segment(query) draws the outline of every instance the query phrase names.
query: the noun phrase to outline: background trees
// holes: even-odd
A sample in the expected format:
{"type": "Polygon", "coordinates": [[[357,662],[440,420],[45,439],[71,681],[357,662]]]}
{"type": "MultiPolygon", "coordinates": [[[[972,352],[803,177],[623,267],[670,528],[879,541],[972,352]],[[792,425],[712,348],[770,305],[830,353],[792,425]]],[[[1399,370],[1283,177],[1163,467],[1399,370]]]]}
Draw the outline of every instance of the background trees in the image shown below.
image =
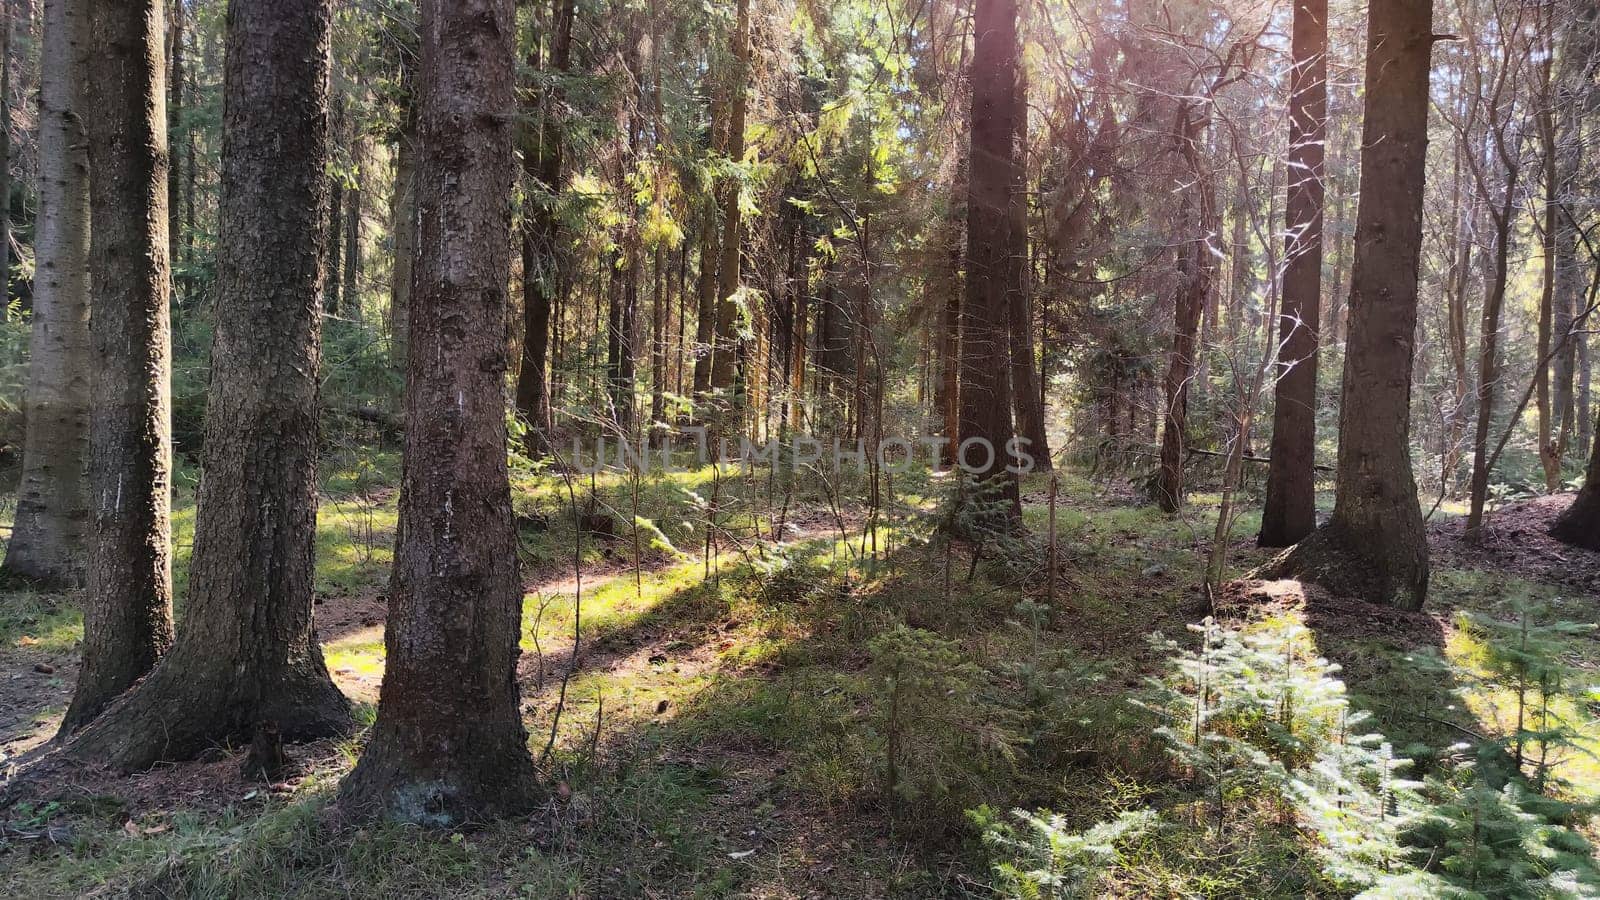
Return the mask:
{"type": "Polygon", "coordinates": [[[940,438],[1000,495],[1014,592],[1041,570],[1055,601],[1062,552],[1049,509],[1063,482],[1007,473],[1012,436],[1027,438],[1034,469],[1093,479],[1080,496],[1160,508],[1151,518],[1206,552],[1213,598],[1228,575],[1236,509],[1261,510],[1261,544],[1296,547],[1274,567],[1364,599],[1416,609],[1430,585],[1428,539],[1462,524],[1485,549],[1531,539],[1495,527],[1509,503],[1531,498],[1562,541],[1592,547],[1596,528],[1590,343],[1599,278],[1595,0],[1440,0],[1430,20],[1418,3],[1224,0],[712,2],[343,0],[186,0],[139,6],[51,0],[42,36],[48,49],[69,45],[73,12],[87,15],[89,55],[37,51],[31,4],[7,3],[0,59],[0,195],[8,310],[0,331],[0,473],[20,479],[6,571],[46,579],[87,572],[85,667],[66,729],[77,729],[153,667],[171,635],[169,555],[187,586],[178,645],[143,684],[78,739],[83,755],[132,767],[258,733],[300,737],[342,730],[349,712],[323,665],[311,610],[346,587],[316,580],[317,496],[352,492],[364,549],[350,569],[393,568],[384,693],[366,758],[344,787],[349,806],[442,823],[522,808],[534,793],[516,682],[522,589],[516,554],[548,565],[554,483],[606,436],[689,453],[674,425],[706,424],[732,445],[811,436],[862,458],[860,475],[770,469],[732,482],[721,469],[673,480],[641,472],[562,485],[578,558],[626,535],[641,597],[649,553],[701,548],[709,582],[728,552],[779,568],[797,504],[833,523],[851,591],[916,548],[941,548],[940,595],[958,594],[955,551],[976,583],[985,553],[944,502],[969,502],[969,481],[885,470],[877,451],[901,438],[940,438]],[[93,346],[74,350],[86,321],[80,270],[93,258],[93,346]],[[92,190],[93,257],[80,226],[92,190]],[[1032,565],[1028,532],[1050,545],[1032,565]],[[92,417],[92,454],[74,450],[92,417]]]}

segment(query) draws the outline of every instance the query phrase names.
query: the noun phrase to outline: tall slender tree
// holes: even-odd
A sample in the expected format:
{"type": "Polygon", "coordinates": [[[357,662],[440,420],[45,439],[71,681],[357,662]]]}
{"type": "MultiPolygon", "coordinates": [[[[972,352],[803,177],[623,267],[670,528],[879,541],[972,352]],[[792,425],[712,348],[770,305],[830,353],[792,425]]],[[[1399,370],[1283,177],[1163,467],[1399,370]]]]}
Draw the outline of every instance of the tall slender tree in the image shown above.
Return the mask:
{"type": "Polygon", "coordinates": [[[1586,470],[1584,485],[1572,503],[1557,519],[1550,531],[1551,535],[1566,543],[1600,552],[1600,440],[1595,440],[1586,470]]]}
{"type": "Polygon", "coordinates": [[[1268,477],[1259,543],[1266,547],[1289,547],[1315,530],[1315,447],[1324,193],[1324,173],[1327,112],[1327,0],[1296,0],[1293,11],[1290,86],[1287,217],[1281,305],[1278,322],[1279,364],[1268,477]]]}
{"type": "MultiPolygon", "coordinates": [[[[529,426],[526,450],[537,455],[548,452],[548,431],[552,425],[547,367],[552,312],[557,278],[554,264],[559,223],[556,204],[561,188],[563,161],[563,132],[559,109],[562,95],[558,87],[541,90],[534,96],[538,125],[525,130],[522,163],[525,176],[533,180],[530,189],[536,199],[524,221],[521,237],[521,255],[523,270],[523,350],[516,391],[516,409],[529,426]]],[[[567,73],[570,63],[575,7],[574,0],[553,0],[553,20],[547,66],[535,50],[534,68],[546,69],[557,78],[567,73]]]]}
{"type": "MultiPolygon", "coordinates": [[[[728,391],[734,388],[738,348],[739,292],[742,285],[740,270],[743,231],[741,222],[740,181],[728,176],[719,186],[722,221],[722,237],[714,336],[715,346],[711,364],[710,385],[712,389],[728,391]]],[[[737,0],[735,25],[730,48],[731,69],[728,84],[728,120],[725,138],[727,156],[734,162],[741,162],[744,156],[744,136],[751,80],[751,50],[749,0],[737,0]]]]}
{"type": "Polygon", "coordinates": [[[73,739],[70,753],[126,769],[141,769],[160,759],[184,759],[228,739],[263,735],[305,740],[339,733],[351,724],[348,704],[326,672],[312,622],[316,508],[317,399],[321,299],[318,294],[326,181],[330,0],[229,0],[225,67],[217,315],[205,426],[204,459],[186,612],[177,641],[149,677],[73,739]]]}
{"type": "Polygon", "coordinates": [[[1430,55],[1433,43],[1431,0],[1372,0],[1369,13],[1361,171],[1341,408],[1335,506],[1331,521],[1266,567],[1268,573],[1299,575],[1349,595],[1412,610],[1422,607],[1429,584],[1428,548],[1409,456],[1411,375],[1414,356],[1428,116],[1430,55]]]}
{"type": "Polygon", "coordinates": [[[534,774],[518,704],[516,677],[521,598],[507,468],[503,387],[508,358],[504,336],[510,258],[510,197],[514,174],[512,105],[514,101],[514,12],[512,0],[426,0],[422,3],[418,183],[421,231],[410,323],[412,348],[407,367],[405,459],[386,637],[387,665],[374,732],[357,766],[341,785],[340,804],[355,811],[440,827],[526,808],[534,798],[534,774]]]}
{"type": "Polygon", "coordinates": [[[975,47],[970,66],[971,97],[967,219],[967,276],[961,312],[961,343],[958,462],[982,480],[1000,482],[999,492],[1014,514],[1021,514],[1017,478],[1006,468],[1011,465],[1009,449],[1013,435],[1009,357],[1007,269],[1011,262],[1012,204],[1018,202],[1014,172],[1017,148],[1018,8],[1016,0],[977,0],[974,10],[975,47]]]}
{"type": "Polygon", "coordinates": [[[89,499],[85,474],[88,446],[91,365],[89,327],[89,171],[77,95],[82,69],[83,9],[79,0],[45,0],[40,95],[39,170],[40,205],[35,242],[36,264],[28,380],[25,404],[25,445],[13,533],[7,549],[3,570],[50,584],[78,584],[84,575],[89,499]]]}
{"type": "Polygon", "coordinates": [[[83,120],[86,132],[91,178],[91,334],[96,360],[91,392],[90,477],[95,538],[90,557],[85,601],[82,667],[61,731],[70,733],[88,722],[155,664],[172,640],[170,507],[171,482],[169,268],[166,209],[167,145],[165,106],[164,0],[83,0],[87,7],[83,120]]]}

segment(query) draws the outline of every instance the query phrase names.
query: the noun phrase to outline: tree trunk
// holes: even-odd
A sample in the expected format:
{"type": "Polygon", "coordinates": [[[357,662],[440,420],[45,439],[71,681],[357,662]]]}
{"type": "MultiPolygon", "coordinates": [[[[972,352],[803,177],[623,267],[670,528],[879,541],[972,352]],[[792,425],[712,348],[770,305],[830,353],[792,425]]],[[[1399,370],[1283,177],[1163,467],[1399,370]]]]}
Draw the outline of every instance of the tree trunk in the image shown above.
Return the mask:
{"type": "Polygon", "coordinates": [[[89,230],[89,173],[81,119],[76,113],[82,68],[82,10],[77,0],[45,0],[39,132],[40,204],[36,237],[36,270],[27,391],[25,395],[25,440],[14,527],[5,558],[3,571],[52,585],[78,585],[83,580],[90,501],[84,472],[88,451],[91,362],[90,354],[88,276],[89,230]]]}
{"type": "Polygon", "coordinates": [[[716,297],[717,287],[717,261],[719,257],[715,204],[708,202],[703,213],[698,245],[698,266],[696,292],[697,312],[693,374],[693,390],[696,407],[703,410],[711,388],[711,373],[715,350],[716,297]]]}
{"type": "Polygon", "coordinates": [[[1314,468],[1321,280],[1326,123],[1327,0],[1296,0],[1293,18],[1288,167],[1290,174],[1286,211],[1285,260],[1278,331],[1280,347],[1269,470],[1259,543],[1267,548],[1293,545],[1314,531],[1316,524],[1314,468]]]}
{"type": "Polygon", "coordinates": [[[977,0],[974,10],[975,48],[970,70],[971,93],[967,220],[966,296],[961,311],[961,345],[958,461],[967,472],[985,481],[998,483],[998,496],[1013,519],[1021,515],[1017,477],[1006,469],[1011,465],[1009,447],[1013,434],[1008,357],[1008,267],[1011,263],[1012,204],[1016,202],[1014,169],[1018,130],[1016,100],[1019,54],[1017,0],[977,0]]]}
{"type": "Polygon", "coordinates": [[[1180,247],[1178,259],[1178,289],[1174,304],[1174,325],[1172,350],[1164,386],[1165,415],[1161,432],[1160,464],[1153,495],[1162,511],[1174,514],[1181,506],[1183,495],[1188,394],[1194,373],[1197,335],[1204,304],[1212,288],[1216,265],[1210,242],[1216,232],[1214,189],[1208,172],[1198,153],[1207,120],[1186,103],[1180,114],[1179,148],[1193,182],[1183,191],[1178,219],[1181,227],[1195,229],[1180,247]]]}
{"type": "MultiPolygon", "coordinates": [[[[329,317],[337,317],[341,313],[343,263],[342,256],[343,245],[345,188],[342,173],[331,176],[331,190],[327,216],[327,228],[328,236],[325,253],[326,259],[324,278],[324,308],[329,317]]],[[[329,140],[331,148],[336,148],[344,133],[344,103],[341,97],[332,115],[329,140]]]]}
{"type": "Polygon", "coordinates": [[[1027,187],[1027,80],[1019,71],[1015,96],[1017,143],[1013,165],[1012,201],[1009,206],[1008,229],[1007,293],[1010,367],[1016,436],[1027,442],[1023,447],[1032,458],[1034,471],[1049,471],[1051,466],[1033,332],[1033,304],[1031,296],[1027,187]]]}
{"type": "Polygon", "coordinates": [[[1415,611],[1423,605],[1429,582],[1428,548],[1409,457],[1411,372],[1414,356],[1427,131],[1430,52],[1433,44],[1431,3],[1412,0],[1373,0],[1370,6],[1360,187],[1342,390],[1335,507],[1331,521],[1265,569],[1280,576],[1298,575],[1323,584],[1339,593],[1415,611]]]}
{"type": "MultiPolygon", "coordinates": [[[[556,246],[559,224],[555,207],[561,188],[563,157],[562,123],[555,112],[560,100],[560,91],[553,91],[548,98],[541,94],[535,101],[540,113],[538,130],[527,129],[522,159],[524,175],[536,181],[536,199],[525,219],[521,239],[524,320],[523,350],[516,391],[516,410],[529,426],[524,450],[536,457],[549,453],[549,432],[552,426],[547,361],[550,343],[551,316],[557,283],[556,246]]],[[[548,69],[559,76],[567,72],[570,61],[571,37],[575,11],[574,0],[554,0],[554,24],[548,69]]]]}
{"type": "MultiPolygon", "coordinates": [[[[735,383],[738,346],[740,271],[742,232],[740,204],[740,182],[735,178],[726,178],[719,187],[723,224],[715,325],[715,345],[710,374],[710,386],[713,390],[731,391],[735,383]]],[[[744,154],[744,135],[751,68],[750,49],[749,0],[737,0],[735,32],[732,37],[733,70],[728,77],[729,109],[726,136],[726,156],[734,163],[742,162],[744,154]]],[[[736,405],[734,397],[724,401],[736,405]]]]}
{"type": "Polygon", "coordinates": [[[360,292],[362,204],[364,193],[359,180],[364,174],[362,167],[362,142],[359,137],[351,141],[350,151],[357,178],[345,192],[343,211],[344,216],[342,296],[339,305],[345,316],[358,324],[364,319],[360,292]]]}
{"type": "Polygon", "coordinates": [[[357,812],[440,828],[524,810],[535,800],[535,778],[519,708],[516,678],[521,596],[508,478],[503,390],[507,352],[504,334],[510,261],[510,196],[514,180],[513,123],[505,114],[514,104],[514,10],[512,0],[426,0],[422,3],[418,191],[421,232],[410,324],[414,346],[438,350],[410,354],[407,373],[405,463],[386,637],[387,663],[373,735],[355,769],[341,785],[340,805],[357,812]]]}
{"type": "MultiPolygon", "coordinates": [[[[173,137],[182,134],[186,126],[183,122],[184,104],[183,88],[185,73],[185,13],[184,0],[172,0],[171,5],[171,18],[169,30],[168,112],[169,146],[173,137]]],[[[175,277],[175,301],[182,305],[189,301],[189,278],[179,261],[184,259],[182,252],[183,230],[181,218],[184,207],[181,194],[185,184],[182,174],[182,160],[173,159],[168,181],[169,259],[178,273],[175,277]]]]}
{"type": "Polygon", "coordinates": [[[1557,519],[1550,531],[1552,536],[1568,544],[1593,550],[1600,551],[1600,441],[1596,441],[1593,446],[1586,471],[1584,485],[1572,503],[1557,519]]]}
{"type": "Polygon", "coordinates": [[[87,0],[83,115],[91,174],[91,336],[95,351],[90,430],[90,475],[95,533],[85,599],[82,668],[61,732],[67,735],[85,724],[152,667],[172,640],[170,515],[171,489],[169,266],[166,229],[167,159],[163,39],[165,0],[87,0]]]}
{"type": "MultiPolygon", "coordinates": [[[[1488,491],[1490,474],[1489,441],[1496,395],[1500,378],[1500,358],[1499,345],[1502,311],[1506,295],[1518,174],[1518,165],[1514,158],[1502,158],[1507,167],[1504,198],[1499,208],[1492,211],[1495,226],[1493,271],[1489,281],[1482,314],[1480,340],[1479,383],[1476,397],[1477,419],[1473,445],[1473,467],[1470,488],[1469,513],[1464,533],[1468,540],[1475,541],[1480,537],[1488,491]]],[[[1539,357],[1541,366],[1545,355],[1542,351],[1539,357]]]]}
{"type": "Polygon", "coordinates": [[[395,142],[394,157],[394,177],[390,211],[393,254],[387,329],[389,334],[391,366],[404,373],[409,343],[407,325],[415,256],[417,252],[417,217],[415,155],[416,149],[416,112],[414,66],[408,63],[403,79],[403,121],[395,142]]]}
{"type": "Polygon", "coordinates": [[[10,0],[3,0],[0,4],[0,314],[8,315],[11,292],[12,182],[10,174],[12,153],[11,133],[13,118],[10,101],[12,77],[12,41],[13,19],[10,0]]]}
{"type": "Polygon", "coordinates": [[[204,474],[200,484],[186,612],[178,640],[149,676],[74,738],[68,753],[126,770],[142,769],[159,760],[188,759],[207,748],[264,732],[292,740],[319,738],[350,729],[350,706],[327,674],[313,624],[313,606],[320,301],[318,295],[320,220],[327,189],[327,73],[331,10],[330,0],[231,0],[228,17],[219,216],[217,315],[205,427],[204,474]]]}

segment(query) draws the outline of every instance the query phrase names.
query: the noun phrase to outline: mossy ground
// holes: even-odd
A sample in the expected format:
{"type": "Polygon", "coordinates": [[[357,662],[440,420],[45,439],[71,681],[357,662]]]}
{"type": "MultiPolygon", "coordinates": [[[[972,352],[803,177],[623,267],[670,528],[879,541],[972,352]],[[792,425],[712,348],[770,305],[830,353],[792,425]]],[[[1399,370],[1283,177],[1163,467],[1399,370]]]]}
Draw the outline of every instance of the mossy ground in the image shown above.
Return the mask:
{"type": "MultiPolygon", "coordinates": [[[[581,650],[573,657],[575,541],[562,478],[527,470],[515,478],[527,591],[521,672],[527,727],[550,796],[532,816],[453,834],[341,822],[329,806],[338,777],[352,764],[361,740],[302,748],[303,774],[282,785],[252,787],[181,766],[152,774],[166,792],[116,789],[12,806],[0,835],[0,894],[52,898],[97,892],[168,897],[990,897],[986,859],[961,810],[975,806],[1055,808],[1086,824],[1141,805],[1179,811],[1196,800],[1124,699],[1163,665],[1144,637],[1157,630],[1176,636],[1207,612],[1199,589],[1218,498],[1199,494],[1178,518],[1132,502],[1126,493],[1064,473],[1056,521],[1061,563],[1053,608],[1032,626],[1019,623],[1019,600],[1044,601],[1045,478],[1032,475],[1024,487],[1030,545],[991,553],[968,582],[969,549],[921,541],[918,515],[938,489],[929,478],[904,478],[872,559],[860,509],[839,507],[830,497],[861,495],[855,487],[699,470],[638,481],[610,473],[574,484],[580,500],[593,488],[616,515],[615,538],[582,537],[581,650]],[[867,649],[872,638],[901,623],[943,636],[986,673],[982,688],[948,703],[1010,728],[1019,739],[993,752],[927,754],[920,794],[886,794],[883,684],[867,649]],[[1029,706],[1025,677],[1049,654],[1070,687],[1045,714],[1029,706]],[[705,562],[704,503],[718,494],[718,556],[705,562]],[[783,548],[755,539],[779,531],[768,509],[788,509],[783,548]],[[637,573],[632,520],[641,521],[637,573]],[[570,671],[557,725],[561,680],[570,671]]],[[[1398,745],[1448,746],[1459,728],[1491,733],[1508,727],[1504,692],[1427,675],[1433,653],[1470,667],[1483,648],[1455,619],[1461,609],[1508,616],[1514,602],[1539,604],[1566,618],[1595,621],[1600,599],[1496,571],[1439,568],[1426,614],[1409,632],[1324,616],[1310,622],[1321,652],[1345,665],[1353,693],[1398,745]]],[[[383,665],[382,596],[392,552],[398,466],[392,454],[368,452],[332,459],[318,522],[318,615],[329,667],[370,723],[383,665]]],[[[1162,828],[1130,844],[1109,883],[1123,897],[1332,897],[1298,831],[1267,803],[1239,796],[1225,828],[1162,828]]],[[[18,755],[51,733],[69,690],[80,620],[71,594],[46,595],[12,586],[0,594],[0,677],[7,680],[0,734],[7,752],[18,755]]],[[[179,608],[192,535],[192,491],[180,488],[175,522],[179,608]]],[[[1265,557],[1250,545],[1255,522],[1249,514],[1236,527],[1229,568],[1236,575],[1265,557]]],[[[1560,770],[1581,792],[1600,790],[1600,765],[1576,754],[1560,770]]],[[[1572,644],[1571,661],[1600,672],[1600,641],[1572,644]]],[[[1594,702],[1570,712],[1598,739],[1594,702]]],[[[1262,615],[1305,617],[1290,604],[1262,615]]]]}

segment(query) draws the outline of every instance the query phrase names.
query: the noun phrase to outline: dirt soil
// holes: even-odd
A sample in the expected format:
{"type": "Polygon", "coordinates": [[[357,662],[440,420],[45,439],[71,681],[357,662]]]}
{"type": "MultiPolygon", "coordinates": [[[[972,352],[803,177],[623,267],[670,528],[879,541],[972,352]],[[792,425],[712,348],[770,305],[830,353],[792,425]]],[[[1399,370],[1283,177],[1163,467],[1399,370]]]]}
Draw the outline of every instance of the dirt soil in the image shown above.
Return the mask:
{"type": "Polygon", "coordinates": [[[1489,570],[1566,587],[1591,595],[1600,596],[1600,553],[1573,547],[1549,537],[1548,531],[1555,518],[1570,505],[1575,495],[1569,493],[1537,498],[1500,507],[1487,515],[1482,539],[1476,546],[1464,540],[1465,518],[1453,518],[1429,526],[1430,547],[1438,563],[1454,567],[1489,570]]]}

